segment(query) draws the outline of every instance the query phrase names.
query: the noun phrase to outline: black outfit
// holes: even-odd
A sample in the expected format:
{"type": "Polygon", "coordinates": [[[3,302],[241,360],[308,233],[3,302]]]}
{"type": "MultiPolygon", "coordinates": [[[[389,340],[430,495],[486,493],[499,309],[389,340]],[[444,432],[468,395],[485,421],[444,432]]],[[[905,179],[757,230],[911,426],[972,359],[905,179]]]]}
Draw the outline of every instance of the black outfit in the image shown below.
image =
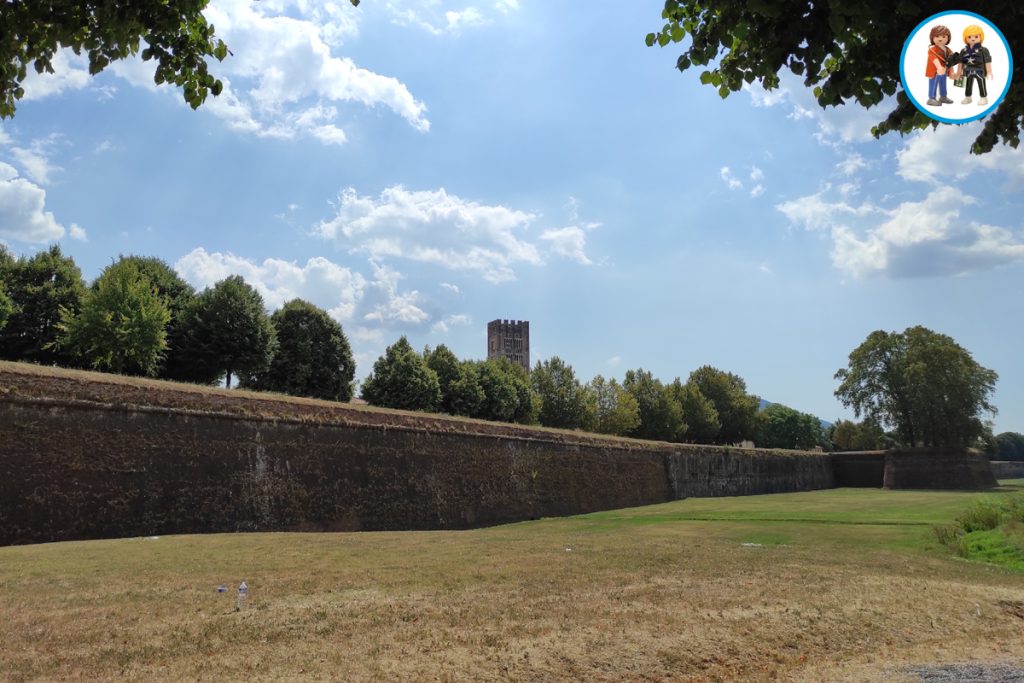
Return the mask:
{"type": "Polygon", "coordinates": [[[987,98],[986,75],[986,64],[992,63],[989,50],[979,43],[976,47],[966,46],[959,53],[959,62],[963,64],[966,90],[965,95],[970,98],[972,94],[972,81],[977,80],[980,98],[987,98]]]}

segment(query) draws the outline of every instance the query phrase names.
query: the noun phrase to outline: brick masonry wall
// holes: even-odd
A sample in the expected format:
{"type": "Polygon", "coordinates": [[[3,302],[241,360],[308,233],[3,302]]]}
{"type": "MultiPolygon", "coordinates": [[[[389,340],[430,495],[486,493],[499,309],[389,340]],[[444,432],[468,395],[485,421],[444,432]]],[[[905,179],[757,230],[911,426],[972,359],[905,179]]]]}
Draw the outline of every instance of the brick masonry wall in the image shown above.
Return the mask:
{"type": "MultiPolygon", "coordinates": [[[[138,404],[141,394],[133,394],[133,403],[81,399],[101,397],[95,387],[77,387],[75,399],[65,393],[78,380],[62,377],[62,395],[35,386],[31,396],[0,392],[0,544],[181,533],[249,531],[455,529],[656,503],[692,496],[721,496],[819,489],[834,486],[830,459],[822,454],[649,443],[502,426],[487,434],[490,424],[430,418],[425,425],[407,414],[375,412],[364,420],[304,421],[286,412],[274,418],[138,404]],[[373,425],[384,414],[389,420],[373,425]]],[[[163,399],[149,392],[155,405],[163,399]]]]}

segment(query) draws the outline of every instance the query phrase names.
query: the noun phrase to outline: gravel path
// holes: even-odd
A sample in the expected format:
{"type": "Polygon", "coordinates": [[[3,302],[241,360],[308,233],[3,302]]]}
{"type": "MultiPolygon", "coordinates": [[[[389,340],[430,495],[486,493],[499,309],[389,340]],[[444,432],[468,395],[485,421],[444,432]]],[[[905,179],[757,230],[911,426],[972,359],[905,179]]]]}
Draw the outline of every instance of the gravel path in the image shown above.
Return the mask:
{"type": "Polygon", "coordinates": [[[949,665],[914,667],[906,669],[907,673],[918,676],[921,683],[1024,683],[1024,670],[1021,666],[1003,665],[953,664],[949,665]]]}

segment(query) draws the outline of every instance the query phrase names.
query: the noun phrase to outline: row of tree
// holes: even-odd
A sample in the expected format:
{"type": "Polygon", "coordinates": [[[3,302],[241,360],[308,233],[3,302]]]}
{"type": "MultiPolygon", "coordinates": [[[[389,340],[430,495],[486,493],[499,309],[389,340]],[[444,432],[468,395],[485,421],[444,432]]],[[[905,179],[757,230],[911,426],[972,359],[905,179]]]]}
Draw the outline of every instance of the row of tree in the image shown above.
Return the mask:
{"type": "Polygon", "coordinates": [[[644,369],[628,370],[622,383],[599,375],[584,385],[577,377],[572,367],[557,356],[539,363],[530,371],[504,360],[461,360],[444,345],[417,353],[404,336],[382,354],[362,386],[362,397],[373,405],[547,426],[664,441],[727,444],[750,440],[769,448],[811,448],[827,444],[819,419],[775,403],[760,411],[760,398],[748,393],[743,378],[706,365],[692,372],[686,381],[664,383],[644,369]]]}
{"type": "Polygon", "coordinates": [[[291,301],[269,316],[259,293],[238,276],[229,277],[198,293],[164,262],[155,258],[122,255],[86,287],[75,262],[56,246],[29,257],[14,258],[0,246],[0,358],[208,384],[237,377],[242,386],[291,394],[346,401],[352,397],[355,368],[349,344],[339,324],[320,308],[299,299],[291,301]]]}
{"type": "MultiPolygon", "coordinates": [[[[759,398],[748,393],[743,378],[707,365],[691,372],[686,381],[662,382],[644,369],[628,370],[622,382],[598,376],[584,385],[558,356],[537,364],[531,371],[504,361],[463,361],[442,345],[418,354],[404,337],[387,349],[363,384],[363,398],[376,405],[677,442],[730,444],[750,440],[764,447],[857,450],[901,446],[980,446],[994,456],[1017,459],[1023,444],[1012,432],[994,436],[983,414],[996,412],[990,401],[997,377],[949,337],[915,326],[901,333],[875,331],[850,354],[848,367],[837,371],[837,397],[865,421],[838,421],[826,434],[817,418],[774,403],[761,411],[759,398]]],[[[352,398],[355,366],[343,328],[323,310],[297,298],[268,316],[261,295],[239,276],[231,276],[198,293],[159,258],[120,256],[87,288],[76,265],[56,247],[16,259],[0,245],[0,358],[209,384],[236,378],[243,387],[341,401],[352,398]]]]}

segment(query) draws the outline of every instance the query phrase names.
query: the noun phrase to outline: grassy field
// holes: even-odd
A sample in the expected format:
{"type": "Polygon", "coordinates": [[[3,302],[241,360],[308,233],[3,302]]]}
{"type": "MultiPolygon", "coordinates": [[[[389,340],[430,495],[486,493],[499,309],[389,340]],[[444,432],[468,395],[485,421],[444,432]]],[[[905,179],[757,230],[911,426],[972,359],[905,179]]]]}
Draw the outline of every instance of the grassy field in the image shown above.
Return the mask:
{"type": "MultiPolygon", "coordinates": [[[[254,534],[164,537],[0,548],[0,679],[271,680],[315,679],[498,680],[910,680],[906,667],[949,662],[1024,663],[1024,573],[957,558],[937,542],[931,525],[948,524],[977,498],[977,494],[841,489],[798,494],[687,500],[674,503],[470,531],[333,534],[254,534]],[[249,606],[236,612],[233,588],[244,578],[250,587],[249,606]],[[232,587],[226,595],[215,591],[222,583],[232,587]]],[[[1003,488],[1024,490],[1024,481],[1003,488]]]]}

